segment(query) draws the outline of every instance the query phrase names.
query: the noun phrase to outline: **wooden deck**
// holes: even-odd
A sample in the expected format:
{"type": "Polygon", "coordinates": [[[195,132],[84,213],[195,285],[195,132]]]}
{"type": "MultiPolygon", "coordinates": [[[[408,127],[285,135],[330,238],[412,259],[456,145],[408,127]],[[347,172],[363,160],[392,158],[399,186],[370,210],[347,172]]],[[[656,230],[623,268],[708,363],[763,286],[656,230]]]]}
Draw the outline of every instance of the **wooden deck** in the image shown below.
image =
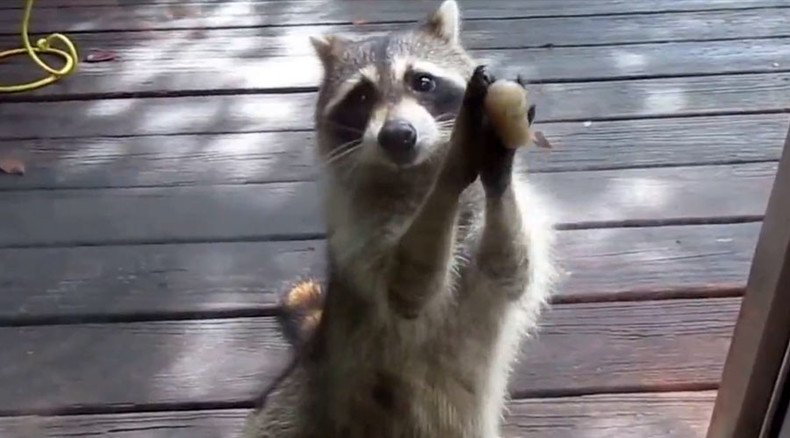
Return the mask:
{"type": "MultiPolygon", "coordinates": [[[[97,49],[118,54],[112,62],[84,64],[78,76],[32,94],[0,95],[0,158],[18,158],[28,165],[25,177],[0,175],[0,437],[233,438],[253,400],[287,362],[290,353],[273,320],[277,295],[295,278],[323,275],[323,244],[312,153],[311,112],[320,73],[306,36],[329,32],[365,33],[397,28],[434,8],[438,1],[286,0],[39,0],[34,30],[70,32],[84,53],[97,49]]],[[[560,208],[559,254],[567,275],[539,338],[528,342],[513,378],[507,436],[550,438],[703,438],[790,115],[790,0],[461,0],[466,17],[464,39],[477,57],[534,81],[540,126],[557,149],[525,155],[534,179],[560,208]]],[[[0,3],[0,48],[16,47],[22,1],[0,3]]],[[[26,62],[0,65],[0,83],[23,81],[34,74],[26,62]]]]}

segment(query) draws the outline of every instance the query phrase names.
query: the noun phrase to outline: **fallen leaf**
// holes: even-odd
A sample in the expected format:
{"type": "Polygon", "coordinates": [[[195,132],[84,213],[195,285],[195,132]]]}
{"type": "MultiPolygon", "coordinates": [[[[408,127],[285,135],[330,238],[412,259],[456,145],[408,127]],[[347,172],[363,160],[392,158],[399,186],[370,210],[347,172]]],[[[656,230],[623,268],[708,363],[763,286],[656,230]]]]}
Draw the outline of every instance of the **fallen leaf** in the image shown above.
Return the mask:
{"type": "Polygon", "coordinates": [[[0,159],[0,172],[12,175],[25,175],[25,166],[23,162],[19,160],[8,158],[4,159],[0,159]]]}
{"type": "Polygon", "coordinates": [[[541,131],[533,131],[533,140],[535,145],[540,148],[547,149],[553,149],[552,145],[544,135],[541,131]]]}
{"type": "Polygon", "coordinates": [[[93,63],[97,63],[113,61],[118,58],[117,53],[113,51],[94,49],[89,52],[85,57],[84,62],[93,63]]]}

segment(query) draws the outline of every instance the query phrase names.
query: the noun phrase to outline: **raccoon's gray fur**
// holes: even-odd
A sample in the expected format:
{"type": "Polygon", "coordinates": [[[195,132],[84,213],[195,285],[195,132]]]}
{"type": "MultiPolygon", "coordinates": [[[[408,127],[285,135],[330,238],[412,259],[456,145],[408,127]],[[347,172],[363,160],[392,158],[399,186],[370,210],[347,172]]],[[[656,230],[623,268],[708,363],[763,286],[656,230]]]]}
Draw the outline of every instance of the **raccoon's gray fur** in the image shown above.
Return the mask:
{"type": "Polygon", "coordinates": [[[507,395],[507,377],[523,334],[534,327],[550,290],[553,269],[550,259],[551,229],[544,206],[531,194],[526,182],[512,179],[513,150],[504,147],[486,120],[482,103],[493,77],[471,60],[459,43],[460,20],[456,2],[448,0],[417,29],[352,42],[340,37],[317,38],[312,41],[326,70],[316,109],[318,150],[325,166],[325,204],[328,233],[328,277],[323,312],[312,336],[301,348],[292,366],[264,397],[262,406],[250,416],[244,436],[251,438],[387,437],[498,438],[507,395]]]}

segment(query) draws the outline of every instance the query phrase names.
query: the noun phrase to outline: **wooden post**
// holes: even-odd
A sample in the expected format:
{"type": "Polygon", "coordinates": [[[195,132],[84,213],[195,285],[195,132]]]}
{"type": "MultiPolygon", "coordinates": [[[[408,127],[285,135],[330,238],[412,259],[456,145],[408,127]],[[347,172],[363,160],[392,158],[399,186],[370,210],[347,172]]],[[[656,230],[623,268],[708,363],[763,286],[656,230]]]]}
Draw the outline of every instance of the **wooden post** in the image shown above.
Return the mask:
{"type": "Polygon", "coordinates": [[[769,407],[779,378],[783,360],[790,341],[790,135],[789,131],[752,263],[745,296],[724,370],[723,376],[707,438],[758,438],[769,413],[769,407]]]}

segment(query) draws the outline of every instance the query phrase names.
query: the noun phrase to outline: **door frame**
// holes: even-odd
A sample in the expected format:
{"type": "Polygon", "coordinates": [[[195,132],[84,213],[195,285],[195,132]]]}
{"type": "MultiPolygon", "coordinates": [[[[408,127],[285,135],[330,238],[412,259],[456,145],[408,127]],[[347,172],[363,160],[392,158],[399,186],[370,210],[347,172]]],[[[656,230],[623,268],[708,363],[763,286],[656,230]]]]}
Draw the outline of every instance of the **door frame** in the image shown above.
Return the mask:
{"type": "Polygon", "coordinates": [[[773,419],[773,414],[785,416],[785,412],[776,412],[776,402],[787,381],[782,379],[783,367],[790,342],[790,134],[789,130],[754,255],[742,305],[725,365],[721,384],[715,404],[707,438],[773,438],[778,436],[778,431],[771,430],[770,424],[782,424],[773,419]]]}

